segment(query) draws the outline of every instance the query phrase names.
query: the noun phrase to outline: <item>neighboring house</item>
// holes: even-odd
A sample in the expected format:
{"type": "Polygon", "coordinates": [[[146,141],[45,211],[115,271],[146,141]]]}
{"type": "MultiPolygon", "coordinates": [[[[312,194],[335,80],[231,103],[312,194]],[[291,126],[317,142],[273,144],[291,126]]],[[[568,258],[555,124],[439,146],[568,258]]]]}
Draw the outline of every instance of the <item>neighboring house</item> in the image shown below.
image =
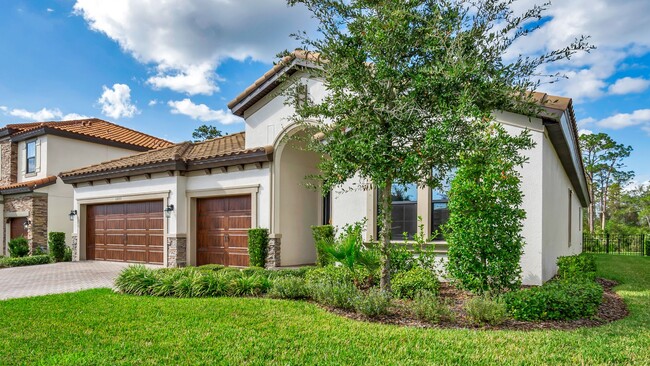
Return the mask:
{"type": "Polygon", "coordinates": [[[32,248],[46,248],[48,232],[56,231],[65,233],[69,244],[72,232],[72,223],[69,218],[73,205],[73,187],[58,180],[57,176],[60,172],[107,160],[130,155],[134,153],[172,145],[170,142],[95,118],[89,119],[59,122],[43,122],[16,124],[9,124],[0,130],[0,213],[2,217],[2,244],[0,254],[8,254],[7,244],[10,239],[20,236],[26,237],[32,248]]]}
{"type": "MultiPolygon", "coordinates": [[[[340,226],[367,218],[366,240],[377,237],[377,193],[373,190],[362,190],[364,183],[354,179],[342,190],[326,195],[304,188],[305,176],[316,172],[321,156],[302,149],[299,143],[284,137],[302,132],[287,119],[293,114],[293,108],[279,90],[287,82],[301,82],[311,98],[318,99],[326,93],[322,81],[312,77],[302,68],[314,66],[300,53],[286,57],[287,64],[276,65],[228,105],[233,113],[245,119],[245,132],[198,143],[185,143],[60,174],[64,182],[75,184],[75,208],[79,213],[75,228],[74,250],[76,259],[98,259],[158,263],[168,266],[197,265],[212,263],[240,266],[248,265],[246,230],[252,227],[268,228],[271,233],[267,266],[292,266],[314,263],[316,255],[310,226],[326,223],[340,226]]],[[[527,212],[523,232],[526,242],[522,263],[524,284],[539,284],[556,274],[556,257],[581,252],[581,208],[588,204],[587,188],[577,141],[577,131],[570,99],[536,94],[547,110],[542,117],[531,118],[507,112],[496,113],[496,118],[511,132],[529,129],[537,146],[525,154],[531,159],[523,169],[524,208],[527,212]]],[[[422,217],[425,233],[433,233],[448,217],[445,192],[408,187],[394,190],[393,227],[394,237],[401,237],[401,232],[415,232],[418,215],[422,217]]],[[[444,257],[444,238],[436,237],[436,242],[444,257]]]]}

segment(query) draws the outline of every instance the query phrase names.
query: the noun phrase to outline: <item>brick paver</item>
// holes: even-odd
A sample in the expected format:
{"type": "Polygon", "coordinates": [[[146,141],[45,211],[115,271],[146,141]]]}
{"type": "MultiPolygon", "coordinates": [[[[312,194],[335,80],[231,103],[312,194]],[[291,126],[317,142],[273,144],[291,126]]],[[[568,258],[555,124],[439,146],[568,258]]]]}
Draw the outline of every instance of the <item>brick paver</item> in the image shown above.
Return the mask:
{"type": "Polygon", "coordinates": [[[80,262],[65,262],[52,264],[10,268],[0,269],[0,300],[14,298],[36,296],[59,293],[72,292],[88,289],[105,287],[109,288],[113,286],[113,282],[120,271],[129,265],[128,263],[93,261],[82,261],[80,262]]]}

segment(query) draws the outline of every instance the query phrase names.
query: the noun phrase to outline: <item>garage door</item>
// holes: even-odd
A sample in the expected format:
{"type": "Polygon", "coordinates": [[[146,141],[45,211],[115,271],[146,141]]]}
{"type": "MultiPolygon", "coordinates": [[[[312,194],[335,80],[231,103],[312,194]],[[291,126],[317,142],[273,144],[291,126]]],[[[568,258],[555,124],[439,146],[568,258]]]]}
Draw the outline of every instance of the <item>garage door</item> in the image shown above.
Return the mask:
{"type": "Polygon", "coordinates": [[[229,197],[207,198],[197,200],[197,265],[214,263],[232,266],[249,266],[249,260],[247,242],[247,233],[251,225],[251,195],[229,197]]]}
{"type": "Polygon", "coordinates": [[[163,200],[151,201],[116,203],[87,206],[87,216],[86,259],[163,264],[163,243],[164,235],[163,200]]]}

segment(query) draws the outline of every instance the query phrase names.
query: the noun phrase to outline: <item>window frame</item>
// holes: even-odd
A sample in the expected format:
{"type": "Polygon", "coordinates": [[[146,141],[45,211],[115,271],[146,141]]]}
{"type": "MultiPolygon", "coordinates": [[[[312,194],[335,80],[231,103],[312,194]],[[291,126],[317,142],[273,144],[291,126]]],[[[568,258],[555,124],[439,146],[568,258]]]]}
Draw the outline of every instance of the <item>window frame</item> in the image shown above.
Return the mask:
{"type": "Polygon", "coordinates": [[[37,169],[37,140],[33,139],[35,140],[32,140],[26,141],[25,150],[25,173],[28,174],[35,174],[37,169]],[[29,150],[30,152],[30,144],[33,144],[33,157],[30,157],[29,150]],[[30,159],[33,159],[33,170],[30,170],[30,159]]]}

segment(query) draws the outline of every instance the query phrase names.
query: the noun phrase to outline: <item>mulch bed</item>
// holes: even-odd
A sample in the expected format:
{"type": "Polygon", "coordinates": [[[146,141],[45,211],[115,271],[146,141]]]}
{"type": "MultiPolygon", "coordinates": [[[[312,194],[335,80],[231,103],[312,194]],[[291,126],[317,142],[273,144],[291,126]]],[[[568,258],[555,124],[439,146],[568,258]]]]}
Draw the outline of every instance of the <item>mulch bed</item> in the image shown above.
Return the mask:
{"type": "Polygon", "coordinates": [[[355,320],[387,324],[425,328],[487,329],[516,330],[568,330],[587,327],[595,327],[624,318],[629,314],[626,306],[622,298],[611,289],[616,286],[617,282],[605,279],[600,278],[596,280],[604,289],[603,301],[599,308],[598,313],[593,318],[568,321],[549,321],[529,322],[510,319],[497,326],[476,326],[469,322],[463,309],[464,304],[471,296],[468,292],[461,291],[446,283],[441,284],[440,296],[443,301],[447,301],[457,317],[453,322],[449,321],[433,324],[418,320],[410,314],[403,302],[397,301],[390,314],[374,318],[369,318],[363,315],[350,311],[319,305],[331,312],[355,320]]]}

